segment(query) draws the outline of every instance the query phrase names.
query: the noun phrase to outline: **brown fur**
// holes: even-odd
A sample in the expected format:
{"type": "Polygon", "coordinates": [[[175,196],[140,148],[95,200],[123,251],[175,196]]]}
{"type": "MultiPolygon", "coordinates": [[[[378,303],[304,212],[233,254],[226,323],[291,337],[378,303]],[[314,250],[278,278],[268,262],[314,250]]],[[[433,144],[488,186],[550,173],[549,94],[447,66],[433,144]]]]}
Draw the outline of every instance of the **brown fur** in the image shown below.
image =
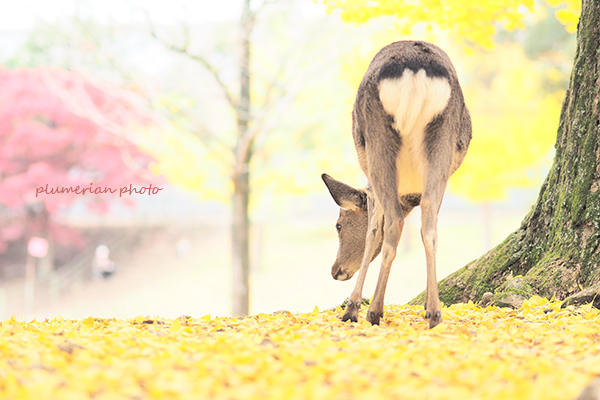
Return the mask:
{"type": "Polygon", "coordinates": [[[449,176],[461,165],[471,138],[471,121],[454,68],[449,58],[441,49],[427,42],[401,41],[386,46],[374,57],[359,87],[353,111],[353,135],[359,163],[370,184],[365,190],[355,189],[324,174],[323,179],[334,199],[341,208],[337,224],[340,244],[337,257],[332,270],[333,278],[340,280],[350,279],[356,271],[361,271],[342,320],[356,321],[362,297],[362,289],[369,264],[382,250],[382,264],[373,301],[367,314],[367,320],[373,324],[378,324],[383,314],[383,303],[389,272],[395,256],[405,217],[415,206],[420,205],[422,210],[422,225],[421,234],[426,254],[427,266],[426,316],[432,328],[441,322],[441,312],[436,280],[437,216],[449,176]]]}

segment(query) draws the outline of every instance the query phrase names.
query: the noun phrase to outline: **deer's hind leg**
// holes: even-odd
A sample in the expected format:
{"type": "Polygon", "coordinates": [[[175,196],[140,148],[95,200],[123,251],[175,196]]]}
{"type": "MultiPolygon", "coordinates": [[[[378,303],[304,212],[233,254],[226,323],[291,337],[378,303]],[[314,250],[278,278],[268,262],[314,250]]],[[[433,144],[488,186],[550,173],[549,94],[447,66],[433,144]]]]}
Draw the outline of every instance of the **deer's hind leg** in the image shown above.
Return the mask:
{"type": "Polygon", "coordinates": [[[384,219],[384,237],[382,249],[382,262],[373,300],[368,310],[366,319],[373,324],[378,324],[383,314],[384,297],[391,266],[395,258],[404,223],[404,212],[398,197],[398,181],[396,161],[401,145],[400,135],[389,125],[380,127],[380,135],[377,139],[367,143],[368,153],[367,152],[369,175],[369,180],[376,198],[383,211],[384,219]]]}
{"type": "Polygon", "coordinates": [[[427,128],[425,139],[425,155],[426,161],[423,193],[420,200],[422,225],[421,235],[425,251],[427,272],[426,305],[426,316],[429,320],[429,325],[431,329],[442,322],[441,309],[438,290],[436,273],[437,233],[438,214],[449,177],[453,154],[453,147],[450,141],[451,135],[443,130],[449,129],[447,125],[431,123],[427,128]]]}
{"type": "Polygon", "coordinates": [[[438,182],[430,191],[424,193],[421,202],[421,212],[422,222],[421,235],[426,254],[427,276],[426,301],[426,317],[429,319],[430,329],[442,322],[440,301],[437,284],[436,267],[437,237],[437,225],[438,213],[445,187],[445,183],[438,182]]]}

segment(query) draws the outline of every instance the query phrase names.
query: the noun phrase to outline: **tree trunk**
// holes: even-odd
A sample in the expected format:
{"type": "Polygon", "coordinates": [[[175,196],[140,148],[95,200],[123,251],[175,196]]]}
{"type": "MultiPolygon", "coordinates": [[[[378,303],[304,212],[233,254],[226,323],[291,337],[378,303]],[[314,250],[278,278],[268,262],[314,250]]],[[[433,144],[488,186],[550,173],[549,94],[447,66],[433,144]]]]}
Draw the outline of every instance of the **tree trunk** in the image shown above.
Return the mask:
{"type": "MultiPolygon", "coordinates": [[[[446,304],[469,301],[481,301],[487,292],[484,302],[502,306],[519,307],[524,300],[532,295],[567,299],[564,305],[594,300],[596,307],[600,306],[600,154],[600,0],[584,0],[577,34],[578,45],[569,86],[562,108],[556,144],[556,153],[553,165],[542,187],[536,204],[517,230],[508,236],[504,242],[440,282],[440,298],[446,304]]],[[[423,304],[423,294],[412,301],[423,304]]]]}
{"type": "Polygon", "coordinates": [[[48,241],[48,252],[44,257],[40,258],[37,264],[36,279],[42,280],[46,280],[50,277],[54,270],[54,243],[52,239],[51,239],[49,226],[51,217],[49,213],[45,207],[40,214],[39,217],[41,221],[42,230],[39,235],[48,241]]]}
{"type": "MultiPolygon", "coordinates": [[[[233,291],[232,312],[237,315],[249,315],[249,238],[250,224],[248,214],[249,197],[250,193],[249,178],[249,162],[252,154],[251,145],[248,145],[248,151],[237,152],[236,166],[233,181],[234,186],[233,203],[232,236],[232,285],[233,291]]],[[[245,0],[240,22],[241,36],[240,77],[240,99],[237,111],[238,139],[238,146],[242,146],[249,127],[250,117],[250,35],[252,28],[253,15],[250,9],[250,0],[245,0]]]]}
{"type": "Polygon", "coordinates": [[[248,174],[244,174],[235,181],[233,204],[232,243],[232,263],[233,295],[232,310],[235,315],[249,315],[249,229],[248,206],[249,195],[248,184],[248,174]]]}

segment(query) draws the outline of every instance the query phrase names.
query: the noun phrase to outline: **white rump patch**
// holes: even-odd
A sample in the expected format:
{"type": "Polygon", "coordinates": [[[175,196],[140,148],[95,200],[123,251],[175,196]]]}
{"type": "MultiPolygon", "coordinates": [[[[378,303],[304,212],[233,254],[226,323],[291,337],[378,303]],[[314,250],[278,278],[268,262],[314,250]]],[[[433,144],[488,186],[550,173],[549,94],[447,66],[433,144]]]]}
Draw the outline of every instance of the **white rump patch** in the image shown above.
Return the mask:
{"type": "Polygon", "coordinates": [[[382,80],[379,85],[379,96],[385,111],[394,118],[393,128],[402,136],[402,146],[397,160],[398,180],[398,190],[400,195],[415,193],[422,193],[423,188],[422,169],[424,132],[427,125],[432,119],[446,108],[451,94],[451,89],[448,79],[441,77],[429,78],[423,68],[416,73],[406,68],[400,78],[382,80]]]}

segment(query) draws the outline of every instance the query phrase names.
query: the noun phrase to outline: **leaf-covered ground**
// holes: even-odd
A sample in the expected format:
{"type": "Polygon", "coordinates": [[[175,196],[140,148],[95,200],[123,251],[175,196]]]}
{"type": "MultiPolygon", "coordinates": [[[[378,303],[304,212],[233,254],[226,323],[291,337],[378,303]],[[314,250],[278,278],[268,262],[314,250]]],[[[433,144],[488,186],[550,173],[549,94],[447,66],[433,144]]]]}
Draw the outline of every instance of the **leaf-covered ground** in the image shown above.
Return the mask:
{"type": "Polygon", "coordinates": [[[341,310],[298,314],[283,312],[276,315],[261,314],[243,319],[202,317],[197,319],[184,317],[174,320],[139,318],[131,320],[105,319],[63,320],[22,322],[15,318],[3,321],[0,330],[0,399],[13,399],[252,399],[574,399],[594,376],[600,375],[600,312],[590,306],[560,309],[560,303],[534,297],[517,310],[462,304],[443,308],[444,323],[428,331],[421,307],[402,305],[387,305],[381,326],[372,326],[364,321],[363,309],[359,323],[342,323],[338,317],[341,310]]]}

